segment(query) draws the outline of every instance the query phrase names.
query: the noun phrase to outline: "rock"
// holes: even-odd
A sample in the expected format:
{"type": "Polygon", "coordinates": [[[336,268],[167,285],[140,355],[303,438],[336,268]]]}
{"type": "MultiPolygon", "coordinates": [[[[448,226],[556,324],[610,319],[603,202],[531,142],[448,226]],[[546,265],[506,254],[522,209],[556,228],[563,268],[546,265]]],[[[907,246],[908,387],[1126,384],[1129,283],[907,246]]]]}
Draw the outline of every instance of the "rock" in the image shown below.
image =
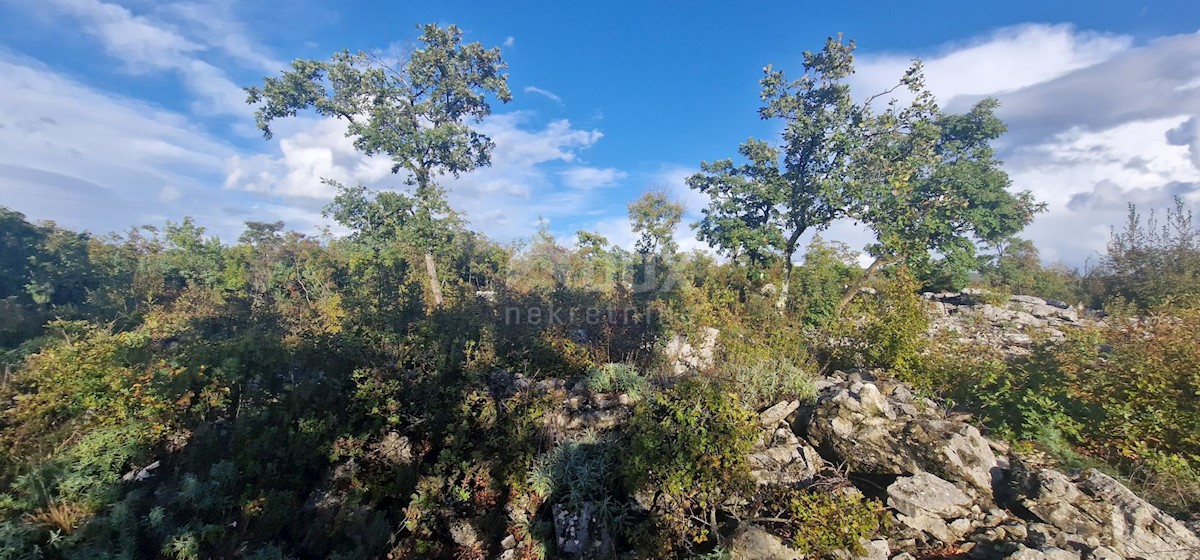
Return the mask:
{"type": "Polygon", "coordinates": [[[930,472],[945,480],[964,482],[989,499],[992,495],[992,487],[1000,478],[1001,465],[987,442],[976,428],[962,423],[934,418],[897,418],[892,408],[873,383],[828,390],[818,401],[815,414],[808,430],[809,439],[834,463],[845,463],[853,473],[911,475],[921,472],[930,472]]]}
{"type": "Polygon", "coordinates": [[[833,552],[833,557],[838,559],[853,560],[889,560],[890,549],[887,540],[879,539],[870,541],[860,538],[859,541],[862,551],[856,554],[846,550],[833,552]]]}
{"type": "Polygon", "coordinates": [[[1082,542],[1106,547],[1118,555],[1128,558],[1152,558],[1164,560],[1194,560],[1200,558],[1200,539],[1183,524],[1135,495],[1114,479],[1091,468],[1074,479],[1051,469],[1040,469],[1028,474],[1023,486],[1026,497],[1021,504],[1041,520],[1063,532],[1077,535],[1082,542]]]}
{"type": "Polygon", "coordinates": [[[754,525],[743,524],[735,532],[729,546],[730,554],[733,560],[803,560],[804,555],[786,546],[781,539],[754,525]]]}
{"type": "Polygon", "coordinates": [[[794,484],[811,482],[818,474],[823,463],[817,451],[808,445],[800,444],[774,447],[750,455],[751,474],[759,484],[794,484]]]}
{"type": "Polygon", "coordinates": [[[1099,546],[1089,552],[1085,560],[1124,560],[1124,558],[1111,549],[1103,546],[1099,546]]]}
{"type": "Polygon", "coordinates": [[[797,399],[792,401],[785,401],[772,406],[760,413],[760,422],[764,428],[771,429],[775,427],[787,417],[798,409],[801,404],[797,399]]]}
{"type": "Polygon", "coordinates": [[[398,466],[410,463],[413,458],[413,450],[409,438],[401,436],[396,432],[389,432],[383,439],[372,446],[372,450],[376,456],[384,462],[393,466],[398,466]]]}
{"type": "Polygon", "coordinates": [[[554,505],[552,509],[557,544],[560,551],[577,557],[600,558],[612,556],[615,548],[613,539],[603,520],[595,513],[593,502],[584,502],[577,513],[559,504],[554,505]]]}
{"type": "Polygon", "coordinates": [[[516,538],[512,534],[508,534],[501,540],[501,548],[504,550],[510,550],[515,548],[517,544],[516,538]]]}
{"type": "Polygon", "coordinates": [[[887,505],[906,515],[913,516],[925,514],[931,514],[941,519],[955,519],[968,516],[970,512],[969,508],[972,503],[972,499],[952,484],[934,475],[922,472],[913,476],[899,478],[887,488],[887,505]]]}
{"type": "Polygon", "coordinates": [[[452,519],[449,524],[449,531],[453,542],[463,548],[475,548],[479,546],[480,542],[477,531],[470,521],[466,519],[452,519]]]}
{"type": "Polygon", "coordinates": [[[865,554],[858,557],[865,560],[887,560],[891,551],[886,539],[875,539],[864,544],[865,554]]]}
{"type": "Polygon", "coordinates": [[[678,334],[674,335],[668,343],[664,353],[666,357],[672,364],[672,369],[676,375],[681,375],[689,371],[713,368],[713,363],[719,330],[711,327],[702,327],[699,333],[699,339],[695,345],[686,338],[678,334]]]}
{"type": "Polygon", "coordinates": [[[897,519],[906,526],[931,536],[943,543],[950,544],[956,542],[961,535],[954,534],[950,529],[948,524],[943,520],[939,518],[927,515],[909,516],[902,514],[897,514],[897,519]]]}
{"type": "Polygon", "coordinates": [[[1007,557],[1007,560],[1080,560],[1080,555],[1078,552],[1068,551],[1054,547],[1049,547],[1045,549],[1032,549],[1020,544],[1018,550],[1007,557]]]}

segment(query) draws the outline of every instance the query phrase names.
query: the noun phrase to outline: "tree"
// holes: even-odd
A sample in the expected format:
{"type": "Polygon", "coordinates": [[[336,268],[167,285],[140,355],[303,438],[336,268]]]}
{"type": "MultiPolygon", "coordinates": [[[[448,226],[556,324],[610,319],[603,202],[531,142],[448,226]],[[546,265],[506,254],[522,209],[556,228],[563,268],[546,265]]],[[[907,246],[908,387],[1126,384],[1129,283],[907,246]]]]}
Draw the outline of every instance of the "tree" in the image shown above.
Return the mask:
{"type": "Polygon", "coordinates": [[[266,138],[271,138],[270,124],[276,119],[295,116],[299,111],[313,109],[320,115],[347,121],[347,136],[353,138],[355,148],[367,155],[385,154],[393,160],[392,172],[408,171],[405,183],[416,188],[411,218],[404,222],[418,228],[410,238],[422,245],[431,296],[438,307],[443,303],[433,251],[444,233],[419,229],[440,224],[439,210],[445,209],[444,193],[434,181],[446,172],[455,176],[489,164],[493,141],[469,126],[491,113],[488,94],[505,103],[512,99],[499,48],[486,49],[478,43],[461,44],[462,31],[454,25],[443,28],[430,23],[422,27],[421,47],[399,60],[387,60],[374,53],[341,51],[327,61],[299,59],[278,78],[265,78],[262,87],[247,87],[248,103],[263,103],[256,111],[256,122],[266,138]]]}
{"type": "Polygon", "coordinates": [[[1099,269],[1092,272],[1093,282],[1099,279],[1100,288],[1092,303],[1098,306],[1115,297],[1135,304],[1143,310],[1170,302],[1193,298],[1200,294],[1200,225],[1195,223],[1193,213],[1185,207],[1183,199],[1176,196],[1173,209],[1169,207],[1160,221],[1158,213],[1152,210],[1145,222],[1134,204],[1129,206],[1127,220],[1122,231],[1113,230],[1099,269]]]}
{"type": "Polygon", "coordinates": [[[902,263],[921,269],[929,267],[932,252],[940,253],[950,274],[965,277],[966,271],[975,265],[975,241],[994,242],[1014,234],[1024,228],[1046,205],[1037,203],[1029,191],[1010,193],[1011,180],[1001,168],[990,143],[1007,130],[994,112],[999,103],[991,98],[980,101],[965,115],[942,114],[927,88],[918,62],[901,80],[914,96],[910,104],[903,107],[893,101],[886,110],[863,121],[866,137],[854,165],[856,175],[847,215],[872,229],[876,242],[867,248],[874,260],[859,279],[849,286],[838,305],[839,313],[852,300],[866,281],[887,264],[902,263]]]}
{"type": "Polygon", "coordinates": [[[29,281],[29,261],[37,252],[42,239],[42,232],[35,226],[27,221],[23,214],[0,206],[0,299],[11,297],[26,296],[26,285],[29,281]]]}
{"type": "Polygon", "coordinates": [[[738,150],[747,163],[736,165],[730,159],[701,164],[702,172],[687,178],[688,186],[711,196],[711,203],[704,211],[704,219],[696,225],[700,238],[713,244],[734,259],[743,254],[751,264],[764,264],[774,253],[783,257],[785,267],[777,306],[786,307],[789,301],[794,255],[802,235],[811,229],[822,229],[840,216],[849,160],[857,141],[860,114],[845,81],[853,71],[853,41],[844,44],[840,38],[829,38],[820,53],[804,52],[804,76],[794,81],[768,65],[761,80],[763,105],[758,114],[764,119],[779,119],[785,124],[782,146],[778,149],[763,141],[750,138],[738,150]]]}
{"type": "Polygon", "coordinates": [[[663,270],[673,258],[679,248],[674,238],[675,231],[682,219],[685,207],[671,199],[664,190],[650,190],[628,205],[629,217],[633,231],[637,237],[635,248],[640,257],[641,265],[636,283],[645,290],[663,287],[659,280],[664,277],[663,270]]]}

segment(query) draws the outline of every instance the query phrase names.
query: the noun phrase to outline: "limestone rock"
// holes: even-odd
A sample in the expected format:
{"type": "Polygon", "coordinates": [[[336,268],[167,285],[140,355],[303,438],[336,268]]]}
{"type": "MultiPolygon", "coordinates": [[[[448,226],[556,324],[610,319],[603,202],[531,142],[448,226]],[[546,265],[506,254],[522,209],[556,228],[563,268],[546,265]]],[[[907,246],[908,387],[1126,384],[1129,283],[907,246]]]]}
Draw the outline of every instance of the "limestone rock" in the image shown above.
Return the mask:
{"type": "Polygon", "coordinates": [[[737,529],[730,543],[729,551],[733,560],[800,560],[804,558],[802,554],[784,544],[781,539],[756,526],[744,524],[737,529]]]}
{"type": "Polygon", "coordinates": [[[854,384],[825,392],[818,401],[816,414],[808,429],[809,438],[833,462],[847,464],[853,473],[912,475],[921,472],[930,472],[946,480],[964,482],[988,498],[1001,474],[1001,466],[990,446],[977,429],[961,422],[926,417],[898,418],[889,402],[884,398],[876,385],[871,383],[854,384]]]}
{"type": "Polygon", "coordinates": [[[787,484],[806,483],[812,481],[820,471],[823,463],[817,451],[808,445],[799,444],[774,447],[750,454],[749,459],[752,470],[751,474],[759,484],[787,484]]]}
{"type": "Polygon", "coordinates": [[[1110,477],[1092,469],[1073,479],[1055,470],[1041,469],[1029,474],[1025,484],[1026,497],[1021,504],[1048,524],[1066,533],[1077,535],[1083,542],[1101,545],[1126,558],[1152,558],[1166,560],[1200,560],[1200,539],[1182,523],[1159,510],[1110,477]]]}
{"type": "Polygon", "coordinates": [[[954,519],[969,516],[972,502],[971,498],[952,484],[929,473],[919,473],[913,476],[899,478],[887,488],[887,505],[908,516],[933,515],[941,519],[954,519]]]}
{"type": "Polygon", "coordinates": [[[763,427],[769,429],[774,427],[799,408],[800,403],[797,399],[792,401],[785,401],[772,406],[760,413],[760,421],[763,427]]]}

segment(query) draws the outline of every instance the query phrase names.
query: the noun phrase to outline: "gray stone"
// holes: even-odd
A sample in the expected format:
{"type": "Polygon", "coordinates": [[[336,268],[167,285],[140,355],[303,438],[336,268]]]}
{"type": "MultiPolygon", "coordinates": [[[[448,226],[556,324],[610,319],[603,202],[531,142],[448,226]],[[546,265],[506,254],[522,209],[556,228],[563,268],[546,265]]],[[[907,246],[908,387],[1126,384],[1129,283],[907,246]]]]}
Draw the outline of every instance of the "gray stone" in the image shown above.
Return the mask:
{"type": "Polygon", "coordinates": [[[784,401],[772,406],[760,413],[760,422],[764,428],[773,429],[788,416],[794,412],[799,408],[800,403],[797,399],[792,401],[784,401]]]}
{"type": "Polygon", "coordinates": [[[899,478],[887,488],[887,505],[906,515],[913,516],[924,514],[931,514],[941,519],[953,519],[965,517],[970,513],[969,508],[973,500],[952,484],[934,475],[923,472],[913,476],[899,478]]]}
{"type": "Polygon", "coordinates": [[[984,496],[991,498],[993,485],[1000,479],[1000,464],[985,438],[974,427],[958,422],[928,418],[898,418],[873,384],[862,384],[828,391],[817,401],[816,412],[808,430],[809,439],[834,463],[845,463],[854,473],[911,475],[920,472],[930,472],[946,480],[966,482],[984,496]]]}
{"type": "Polygon", "coordinates": [[[822,460],[816,450],[806,444],[773,447],[750,455],[751,474],[759,484],[793,484],[810,482],[818,475],[822,465],[822,460]]]}
{"type": "Polygon", "coordinates": [[[756,526],[744,524],[736,530],[730,543],[729,550],[733,560],[801,560],[805,556],[797,551],[788,547],[779,538],[756,526]]]}
{"type": "Polygon", "coordinates": [[[1064,532],[1078,535],[1081,541],[1106,546],[1119,555],[1130,558],[1152,558],[1166,560],[1194,560],[1200,557],[1200,539],[1182,523],[1159,510],[1110,477],[1092,469],[1073,479],[1054,470],[1042,469],[1030,473],[1024,484],[1026,495],[1022,505],[1042,520],[1064,532]]]}
{"type": "Polygon", "coordinates": [[[573,511],[557,503],[552,509],[555,527],[556,538],[559,550],[569,554],[591,558],[605,558],[613,555],[615,548],[611,534],[601,517],[597,515],[592,502],[584,502],[578,511],[573,511]]]}
{"type": "Polygon", "coordinates": [[[1043,549],[1032,549],[1020,544],[1018,550],[1007,557],[1007,560],[1082,560],[1078,552],[1065,550],[1054,547],[1050,547],[1043,549]]]}

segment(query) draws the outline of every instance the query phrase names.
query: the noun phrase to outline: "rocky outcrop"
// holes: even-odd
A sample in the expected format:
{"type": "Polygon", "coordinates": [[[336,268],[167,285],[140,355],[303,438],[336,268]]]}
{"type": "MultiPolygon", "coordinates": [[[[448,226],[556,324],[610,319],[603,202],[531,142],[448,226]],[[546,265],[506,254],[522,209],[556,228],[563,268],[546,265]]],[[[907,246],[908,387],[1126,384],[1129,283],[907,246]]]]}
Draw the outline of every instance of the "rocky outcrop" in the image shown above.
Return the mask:
{"type": "Polygon", "coordinates": [[[1186,560],[1200,557],[1200,539],[1181,522],[1164,513],[1140,498],[1113,478],[1093,469],[1074,477],[1049,469],[1040,469],[1028,474],[1023,482],[1024,495],[1020,503],[1042,521],[1093,549],[1104,547],[1106,555],[1124,558],[1150,558],[1166,560],[1186,560]]]}
{"type": "Polygon", "coordinates": [[[664,355],[670,364],[673,372],[677,375],[681,375],[691,371],[711,369],[714,364],[713,360],[719,334],[719,330],[709,327],[703,327],[693,341],[677,334],[672,337],[665,348],[664,355]]]}
{"type": "Polygon", "coordinates": [[[1043,336],[1051,340],[1062,340],[1067,329],[1097,323],[1094,319],[1088,318],[1086,312],[1063,302],[1024,295],[1011,296],[999,303],[988,303],[1000,297],[980,290],[967,289],[960,292],[926,293],[922,296],[929,302],[932,316],[930,334],[950,333],[960,340],[976,342],[998,348],[1009,355],[1026,354],[1035,337],[1043,336]]]}
{"type": "MultiPolygon", "coordinates": [[[[1004,463],[996,457],[988,443],[976,428],[967,424],[920,413],[917,404],[910,401],[890,402],[876,383],[856,381],[830,387],[824,391],[818,399],[814,416],[808,427],[809,438],[832,462],[846,464],[854,473],[911,475],[923,472],[930,472],[948,480],[959,481],[970,487],[980,496],[990,499],[1004,463]]],[[[922,401],[921,407],[931,411],[936,405],[922,401]]],[[[895,392],[895,384],[888,389],[895,392]]]]}
{"type": "Polygon", "coordinates": [[[1127,559],[1200,560],[1200,540],[1187,526],[1146,502],[1117,481],[1093,469],[1073,477],[1052,469],[1025,470],[1018,456],[1006,456],[1007,446],[991,441],[960,419],[951,418],[934,403],[915,398],[910,390],[902,384],[837,373],[820,383],[818,400],[803,430],[823,461],[846,466],[851,479],[890,480],[880,497],[887,505],[895,522],[887,535],[890,559],[919,557],[924,550],[957,551],[963,558],[1108,560],[1127,559]]]}
{"type": "MultiPolygon", "coordinates": [[[[940,558],[1035,560],[1200,560],[1200,540],[1187,526],[1144,501],[1114,479],[1094,470],[1072,476],[1052,469],[1030,467],[1003,444],[989,440],[961,417],[949,414],[934,402],[917,397],[907,385],[860,374],[835,373],[817,381],[817,402],[783,401],[760,411],[761,436],[748,458],[758,485],[785,485],[791,488],[839,489],[878,498],[887,506],[891,521],[881,539],[861,542],[859,555],[844,551],[835,557],[878,560],[915,560],[936,551],[940,558]]],[[[582,384],[548,380],[531,382],[516,375],[497,380],[495,391],[539,390],[560,396],[545,417],[546,428],[568,439],[585,430],[620,428],[635,403],[628,395],[590,394],[582,384]]],[[[613,558],[621,552],[601,518],[587,508],[575,513],[556,506],[552,511],[558,550],[572,558],[613,558]]],[[[787,559],[804,558],[769,528],[746,521],[725,542],[734,558],[787,559]]],[[[403,459],[406,442],[392,437],[378,450],[403,459]]],[[[1037,302],[1016,302],[1033,306],[1023,313],[1049,314],[1037,302]]],[[[500,546],[504,558],[516,557],[513,541],[500,546]]]]}

